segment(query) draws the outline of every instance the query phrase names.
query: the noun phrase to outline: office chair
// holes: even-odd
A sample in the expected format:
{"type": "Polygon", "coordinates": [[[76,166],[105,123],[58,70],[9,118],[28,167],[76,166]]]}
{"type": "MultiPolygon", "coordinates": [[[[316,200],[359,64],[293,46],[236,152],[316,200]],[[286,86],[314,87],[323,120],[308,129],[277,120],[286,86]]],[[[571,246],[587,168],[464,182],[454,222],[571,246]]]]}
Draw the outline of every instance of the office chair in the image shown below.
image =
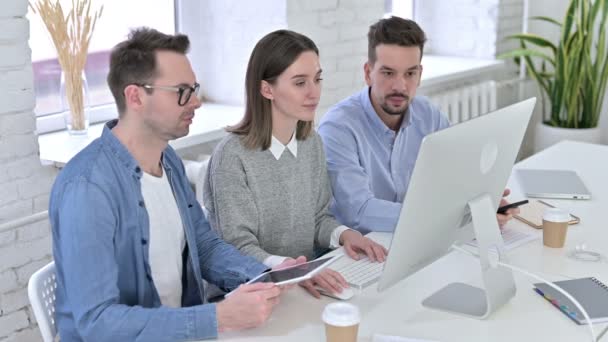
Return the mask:
{"type": "Polygon", "coordinates": [[[210,155],[202,155],[198,157],[198,160],[183,160],[184,165],[187,177],[195,192],[196,197],[200,205],[204,208],[203,203],[203,186],[209,160],[210,155]]]}
{"type": "Polygon", "coordinates": [[[57,334],[55,324],[55,303],[56,299],[55,292],[57,286],[55,268],[54,262],[50,262],[31,276],[28,285],[28,296],[44,342],[52,342],[57,334]]]}

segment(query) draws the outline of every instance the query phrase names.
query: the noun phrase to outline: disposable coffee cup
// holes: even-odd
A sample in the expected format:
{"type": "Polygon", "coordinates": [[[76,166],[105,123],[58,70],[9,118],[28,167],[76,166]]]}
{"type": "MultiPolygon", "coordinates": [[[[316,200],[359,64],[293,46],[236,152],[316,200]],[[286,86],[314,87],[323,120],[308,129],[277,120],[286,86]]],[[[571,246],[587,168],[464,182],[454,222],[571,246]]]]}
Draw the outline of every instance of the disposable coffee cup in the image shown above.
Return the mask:
{"type": "Polygon", "coordinates": [[[568,227],[568,223],[570,220],[570,216],[568,212],[560,208],[548,208],[544,210],[543,219],[543,244],[548,247],[557,248],[561,248],[564,246],[568,227]]]}
{"type": "Polygon", "coordinates": [[[360,320],[360,313],[357,306],[347,303],[331,303],[326,306],[322,315],[322,319],[325,323],[326,341],[329,342],[356,342],[360,320]]]}

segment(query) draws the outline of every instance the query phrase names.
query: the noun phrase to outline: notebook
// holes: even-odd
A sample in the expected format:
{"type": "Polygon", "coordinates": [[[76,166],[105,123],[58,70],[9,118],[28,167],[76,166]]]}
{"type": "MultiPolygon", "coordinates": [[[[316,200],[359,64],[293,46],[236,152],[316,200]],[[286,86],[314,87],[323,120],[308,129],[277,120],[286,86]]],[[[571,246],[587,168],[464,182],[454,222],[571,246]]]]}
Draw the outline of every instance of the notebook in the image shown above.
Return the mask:
{"type": "MultiPolygon", "coordinates": [[[[554,282],[554,284],[560,287],[578,300],[581,306],[587,311],[592,323],[608,322],[608,286],[595,278],[592,277],[588,278],[583,278],[554,282]]],[[[537,283],[534,290],[541,295],[570,318],[580,325],[587,324],[583,315],[573,303],[562,294],[548,285],[543,283],[537,283]]]]}

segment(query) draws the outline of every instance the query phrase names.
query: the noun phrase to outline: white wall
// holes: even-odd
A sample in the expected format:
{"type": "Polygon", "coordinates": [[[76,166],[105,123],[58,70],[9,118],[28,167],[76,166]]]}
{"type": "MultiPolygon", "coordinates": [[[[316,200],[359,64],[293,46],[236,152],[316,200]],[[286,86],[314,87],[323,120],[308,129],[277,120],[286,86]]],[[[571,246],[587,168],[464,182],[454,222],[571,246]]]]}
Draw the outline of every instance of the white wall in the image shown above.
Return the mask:
{"type": "Polygon", "coordinates": [[[321,66],[323,70],[323,87],[321,99],[317,112],[317,121],[326,112],[329,107],[362,88],[365,84],[363,70],[363,66],[367,58],[367,33],[370,25],[384,16],[385,7],[384,0],[350,0],[346,1],[332,0],[287,0],[287,18],[288,28],[306,35],[316,43],[320,52],[321,66]]]}
{"type": "MultiPolygon", "coordinates": [[[[31,54],[28,46],[29,26],[25,16],[27,9],[27,0],[0,1],[0,178],[0,225],[5,222],[40,211],[47,210],[49,189],[56,171],[41,166],[38,156],[38,146],[35,132],[33,78],[31,63],[31,54]]],[[[0,341],[40,341],[41,337],[35,325],[35,321],[27,297],[27,282],[31,274],[50,260],[51,244],[48,221],[0,232],[0,341]]]]}
{"type": "Polygon", "coordinates": [[[251,52],[256,42],[266,34],[272,31],[286,27],[286,5],[284,0],[245,1],[237,0],[198,0],[196,1],[181,1],[181,8],[178,12],[179,31],[189,35],[191,43],[191,48],[189,56],[205,97],[207,101],[227,104],[242,105],[244,101],[244,83],[247,64],[251,52]],[[252,18],[253,13],[259,14],[252,18]]]}
{"type": "Polygon", "coordinates": [[[182,9],[178,11],[181,20],[180,31],[190,35],[192,46],[190,57],[195,71],[200,81],[205,96],[208,101],[232,104],[244,104],[244,80],[247,62],[254,45],[262,36],[276,29],[286,28],[308,35],[319,47],[323,72],[324,86],[320,105],[317,114],[321,115],[333,104],[364,86],[363,65],[366,59],[367,47],[366,34],[369,26],[384,15],[384,0],[350,0],[346,1],[330,0],[271,0],[256,2],[203,0],[194,2],[182,1],[182,9]],[[252,13],[260,13],[254,18],[250,17],[252,13]]]}
{"type": "Polygon", "coordinates": [[[449,1],[435,0],[416,1],[414,13],[416,20],[426,32],[428,37],[427,49],[430,53],[443,55],[485,58],[493,58],[496,50],[497,23],[499,0],[484,0],[480,1],[460,0],[449,1]]]}

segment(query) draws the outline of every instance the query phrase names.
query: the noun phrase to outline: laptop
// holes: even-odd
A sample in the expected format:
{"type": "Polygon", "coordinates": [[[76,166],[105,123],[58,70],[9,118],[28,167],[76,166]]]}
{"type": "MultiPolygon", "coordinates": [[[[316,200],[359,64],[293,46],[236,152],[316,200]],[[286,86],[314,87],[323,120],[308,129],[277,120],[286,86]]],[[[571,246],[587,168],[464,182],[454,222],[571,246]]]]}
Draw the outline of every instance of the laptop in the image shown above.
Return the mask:
{"type": "Polygon", "coordinates": [[[552,170],[530,169],[517,169],[516,176],[523,190],[528,197],[543,198],[570,199],[591,199],[591,194],[576,172],[571,170],[552,170]]]}

